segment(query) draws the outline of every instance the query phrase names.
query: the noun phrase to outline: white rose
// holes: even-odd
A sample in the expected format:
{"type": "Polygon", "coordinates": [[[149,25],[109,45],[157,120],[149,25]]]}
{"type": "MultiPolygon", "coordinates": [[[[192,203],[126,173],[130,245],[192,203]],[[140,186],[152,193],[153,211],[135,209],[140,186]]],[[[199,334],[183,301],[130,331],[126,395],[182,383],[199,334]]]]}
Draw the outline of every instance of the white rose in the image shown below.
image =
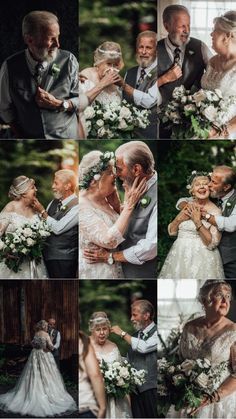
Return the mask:
{"type": "Polygon", "coordinates": [[[108,152],[105,152],[104,155],[105,160],[106,159],[110,159],[112,157],[112,153],[108,152]]]}
{"type": "Polygon", "coordinates": [[[123,379],[124,378],[119,378],[117,381],[117,386],[121,387],[124,386],[125,382],[123,379]]]}
{"type": "Polygon", "coordinates": [[[196,364],[196,361],[187,359],[183,362],[182,362],[180,366],[182,371],[184,371],[185,375],[190,375],[192,370],[196,364]]]}
{"type": "Polygon", "coordinates": [[[110,111],[106,111],[103,115],[104,120],[113,120],[113,115],[110,111]]]}
{"type": "Polygon", "coordinates": [[[96,125],[99,127],[105,126],[104,125],[104,121],[101,119],[100,119],[96,121],[96,125]]]}
{"type": "Polygon", "coordinates": [[[23,233],[25,237],[28,237],[32,236],[33,232],[32,232],[31,228],[24,228],[23,233]]]}
{"type": "Polygon", "coordinates": [[[88,106],[84,111],[84,115],[86,119],[93,119],[95,115],[95,111],[93,107],[92,106],[88,106]]]}
{"type": "Polygon", "coordinates": [[[204,373],[202,372],[195,380],[195,381],[199,386],[203,388],[207,388],[208,386],[208,376],[204,373]]]}
{"type": "Polygon", "coordinates": [[[93,176],[94,180],[98,181],[101,177],[101,175],[100,174],[96,174],[93,176]]]}
{"type": "Polygon", "coordinates": [[[121,367],[120,370],[120,376],[124,378],[127,378],[129,376],[129,372],[127,368],[128,367],[121,367]]]}
{"type": "Polygon", "coordinates": [[[35,243],[35,241],[30,238],[27,238],[27,242],[26,240],[28,246],[33,246],[35,243]]]}
{"type": "Polygon", "coordinates": [[[118,127],[119,129],[123,130],[127,129],[128,126],[125,120],[123,119],[121,120],[120,121],[118,127]]]}
{"type": "Polygon", "coordinates": [[[16,248],[15,247],[15,244],[11,243],[9,247],[12,249],[16,248]]]}
{"type": "Polygon", "coordinates": [[[132,115],[132,114],[129,108],[128,108],[124,106],[123,106],[120,111],[120,117],[122,118],[126,118],[126,119],[131,117],[132,115]]]}
{"type": "Polygon", "coordinates": [[[42,237],[47,237],[51,234],[47,231],[43,230],[39,230],[39,235],[42,237]]]}
{"type": "Polygon", "coordinates": [[[100,138],[104,137],[105,133],[106,135],[106,129],[105,131],[104,127],[102,127],[98,129],[98,137],[100,138]]]}
{"type": "Polygon", "coordinates": [[[196,106],[193,104],[188,104],[184,106],[184,110],[188,112],[188,111],[195,112],[196,110],[196,106]]]}
{"type": "Polygon", "coordinates": [[[192,97],[195,103],[198,104],[206,99],[206,95],[205,91],[201,89],[202,90],[200,90],[192,95],[192,97]]]}
{"type": "Polygon", "coordinates": [[[5,246],[4,242],[0,239],[0,250],[2,250],[5,246]]]}
{"type": "Polygon", "coordinates": [[[217,116],[217,107],[216,109],[213,105],[209,105],[203,112],[203,116],[204,114],[205,116],[209,121],[213,122],[217,116]]]}

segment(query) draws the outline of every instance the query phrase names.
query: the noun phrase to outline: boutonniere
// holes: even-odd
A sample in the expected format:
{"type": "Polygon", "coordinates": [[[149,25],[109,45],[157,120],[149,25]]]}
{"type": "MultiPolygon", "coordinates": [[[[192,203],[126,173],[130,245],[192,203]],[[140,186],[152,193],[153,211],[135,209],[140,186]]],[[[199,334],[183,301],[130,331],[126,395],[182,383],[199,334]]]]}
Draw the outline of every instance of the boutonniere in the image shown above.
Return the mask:
{"type": "Polygon", "coordinates": [[[157,71],[158,70],[154,69],[148,73],[147,76],[149,78],[151,78],[155,75],[157,75],[157,71]]]}
{"type": "Polygon", "coordinates": [[[232,206],[231,202],[227,202],[226,205],[227,207],[231,207],[232,206]]]}
{"type": "Polygon", "coordinates": [[[56,64],[54,63],[51,68],[51,72],[50,73],[54,79],[57,79],[59,75],[60,71],[60,67],[56,64]]]}
{"type": "Polygon", "coordinates": [[[146,332],[144,332],[143,335],[142,340],[146,341],[149,337],[149,334],[146,332]]]}
{"type": "Polygon", "coordinates": [[[60,210],[64,212],[65,211],[67,210],[67,206],[66,205],[62,205],[60,209],[60,210]]]}
{"type": "Polygon", "coordinates": [[[191,55],[191,56],[195,54],[195,51],[191,50],[188,51],[189,55],[191,55]]]}
{"type": "Polygon", "coordinates": [[[149,196],[145,196],[140,200],[140,204],[142,208],[146,208],[150,203],[151,202],[151,198],[149,196]]]}

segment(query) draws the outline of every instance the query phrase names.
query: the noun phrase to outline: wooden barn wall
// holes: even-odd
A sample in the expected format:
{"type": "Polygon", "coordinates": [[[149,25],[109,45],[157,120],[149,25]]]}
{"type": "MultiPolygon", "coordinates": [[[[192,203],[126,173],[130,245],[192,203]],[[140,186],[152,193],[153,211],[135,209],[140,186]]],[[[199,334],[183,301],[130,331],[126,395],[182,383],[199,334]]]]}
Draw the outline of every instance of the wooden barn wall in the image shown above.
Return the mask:
{"type": "Polygon", "coordinates": [[[65,359],[70,357],[78,352],[78,281],[69,280],[59,281],[54,280],[40,281],[41,280],[34,281],[0,281],[0,343],[13,343],[22,345],[30,343],[34,334],[34,326],[39,320],[54,317],[57,321],[57,327],[62,336],[61,359],[65,359]]]}

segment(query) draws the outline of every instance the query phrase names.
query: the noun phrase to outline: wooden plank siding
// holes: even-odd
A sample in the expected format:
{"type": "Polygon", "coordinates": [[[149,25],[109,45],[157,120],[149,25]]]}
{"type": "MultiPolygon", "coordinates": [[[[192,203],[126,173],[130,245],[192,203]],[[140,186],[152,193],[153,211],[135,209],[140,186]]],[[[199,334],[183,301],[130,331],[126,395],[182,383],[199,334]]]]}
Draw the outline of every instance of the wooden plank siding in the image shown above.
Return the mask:
{"type": "Polygon", "coordinates": [[[61,359],[67,359],[78,353],[78,281],[74,280],[32,280],[4,281],[0,281],[0,344],[9,344],[26,345],[30,343],[34,334],[34,327],[37,322],[42,319],[48,320],[51,316],[57,320],[57,327],[61,334],[62,339],[61,350],[61,359]]]}

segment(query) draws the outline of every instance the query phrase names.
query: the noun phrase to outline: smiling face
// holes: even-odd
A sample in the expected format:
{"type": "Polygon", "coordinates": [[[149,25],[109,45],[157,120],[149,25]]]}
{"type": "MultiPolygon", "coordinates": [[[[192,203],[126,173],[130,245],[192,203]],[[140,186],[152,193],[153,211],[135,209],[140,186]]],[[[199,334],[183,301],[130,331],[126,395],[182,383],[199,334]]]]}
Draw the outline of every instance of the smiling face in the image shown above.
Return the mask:
{"type": "Polygon", "coordinates": [[[55,22],[41,29],[40,33],[34,36],[30,35],[25,35],[25,41],[34,59],[38,61],[45,61],[49,62],[53,61],[56,57],[58,50],[59,46],[59,33],[60,35],[59,25],[55,22]]]}
{"type": "Polygon", "coordinates": [[[96,344],[100,345],[104,345],[106,341],[108,338],[110,331],[110,329],[106,322],[103,323],[98,325],[93,328],[92,332],[92,336],[96,344]]]}
{"type": "Polygon", "coordinates": [[[193,180],[192,184],[191,193],[196,199],[205,199],[209,198],[210,193],[209,188],[209,181],[208,177],[204,176],[198,176],[193,180]]]}
{"type": "Polygon", "coordinates": [[[136,49],[136,58],[138,63],[141,67],[145,68],[152,64],[155,61],[157,53],[156,41],[153,38],[145,36],[142,36],[139,40],[136,49]]]}
{"type": "Polygon", "coordinates": [[[129,168],[122,157],[117,157],[116,160],[116,164],[117,176],[123,181],[127,182],[127,184],[132,185],[133,182],[135,178],[135,175],[133,171],[129,169],[129,168]]]}
{"type": "Polygon", "coordinates": [[[55,176],[54,179],[52,186],[53,193],[55,198],[58,199],[63,199],[65,195],[67,189],[69,185],[68,186],[68,182],[65,182],[63,178],[59,176],[55,176]]]}
{"type": "Polygon", "coordinates": [[[190,33],[190,17],[186,12],[182,11],[174,13],[173,14],[171,18],[169,22],[164,22],[165,29],[166,29],[169,35],[169,37],[172,43],[177,46],[181,46],[187,43],[190,33]]]}
{"type": "Polygon", "coordinates": [[[220,198],[224,196],[228,193],[230,189],[230,185],[224,182],[226,174],[222,171],[214,171],[211,176],[211,180],[209,184],[210,194],[212,198],[220,198]]]}

